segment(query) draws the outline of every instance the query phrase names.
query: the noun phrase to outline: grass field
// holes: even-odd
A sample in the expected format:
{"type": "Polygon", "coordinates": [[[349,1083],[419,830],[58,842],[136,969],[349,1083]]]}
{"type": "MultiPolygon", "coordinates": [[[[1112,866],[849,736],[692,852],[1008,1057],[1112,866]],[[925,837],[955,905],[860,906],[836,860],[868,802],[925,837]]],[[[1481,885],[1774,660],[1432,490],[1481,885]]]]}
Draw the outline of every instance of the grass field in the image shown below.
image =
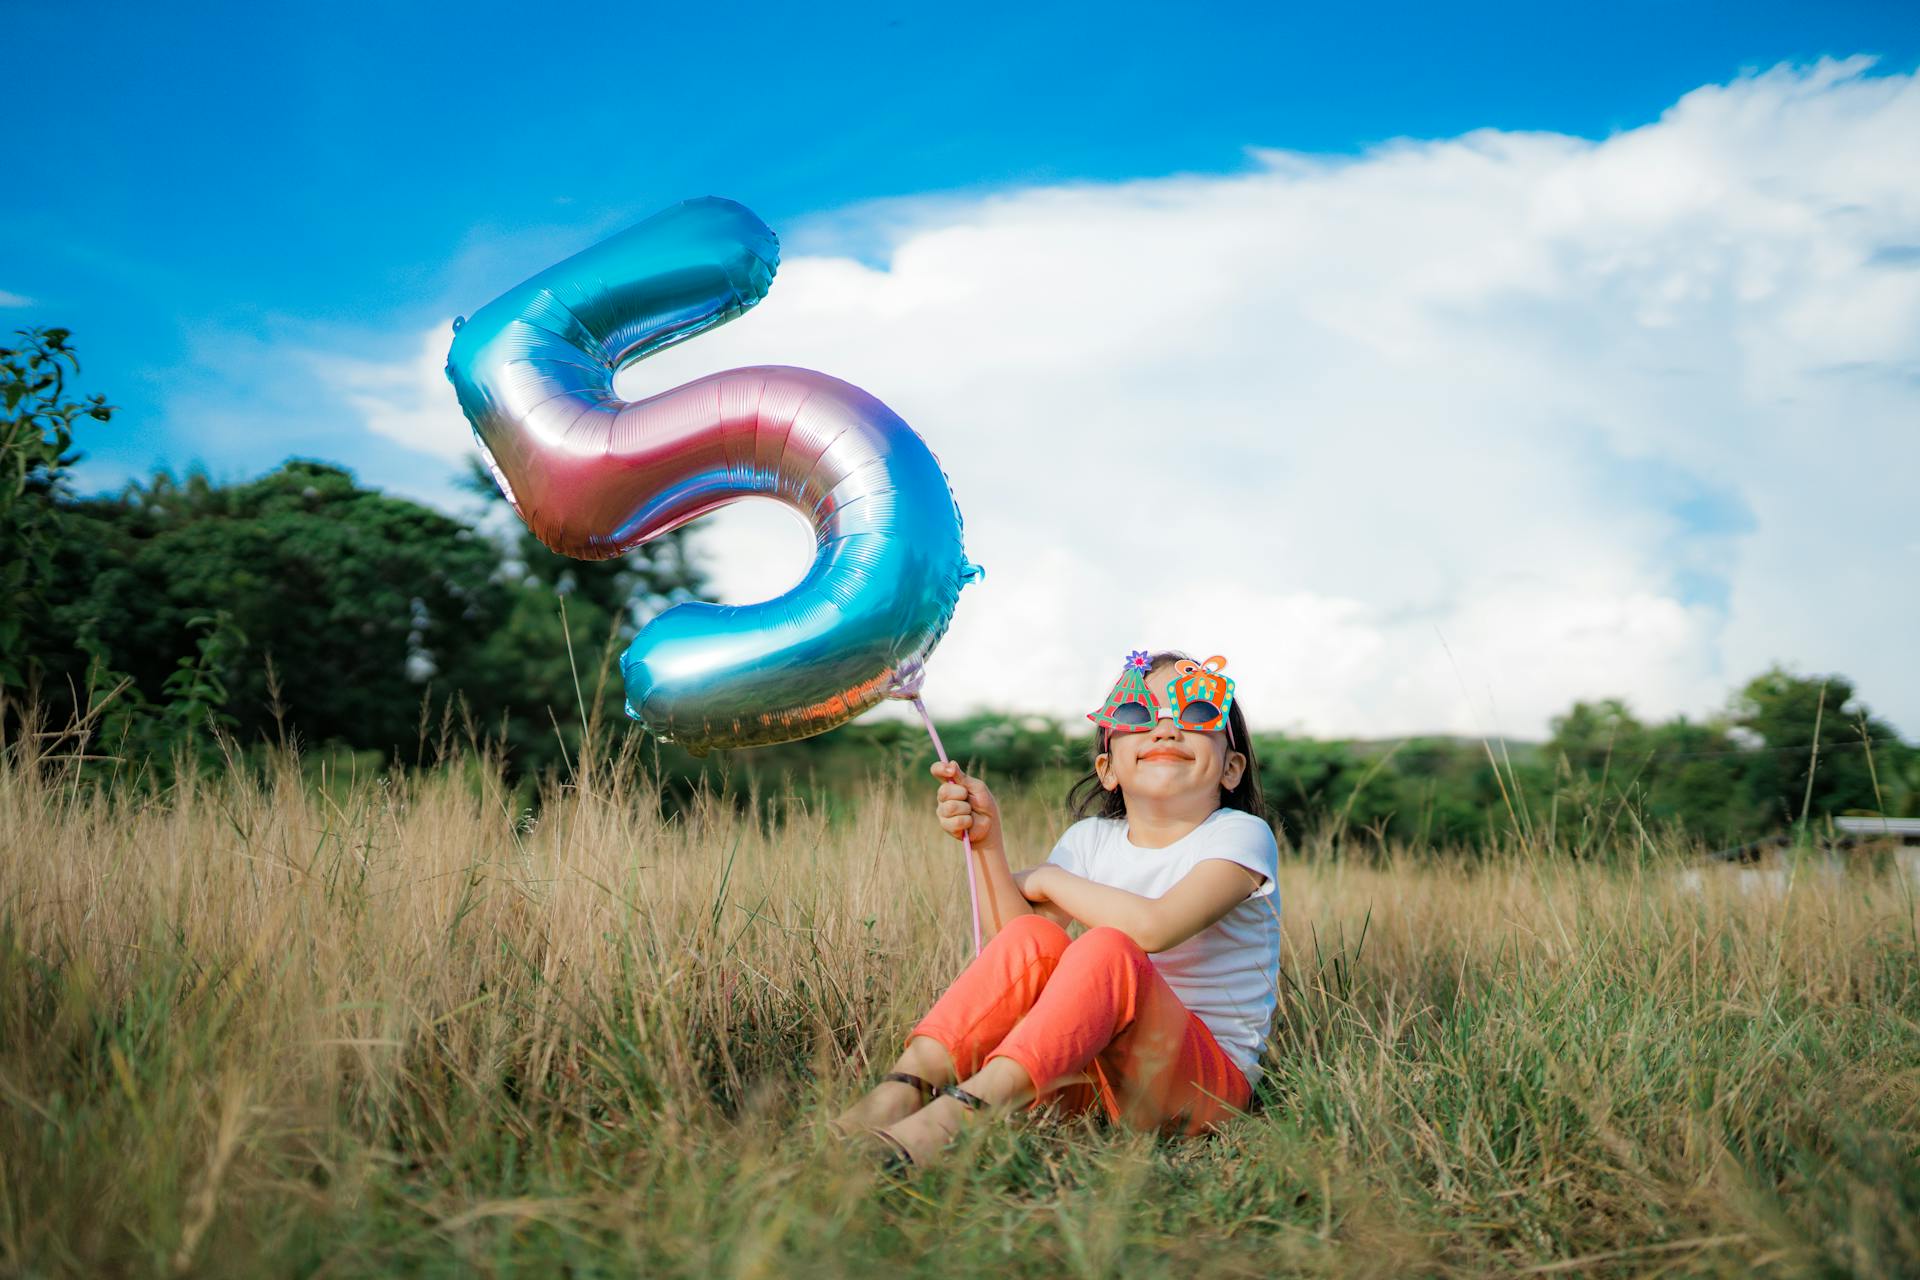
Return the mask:
{"type": "MultiPolygon", "coordinates": [[[[151,793],[79,786],[54,767],[0,766],[0,1268],[11,1274],[1111,1275],[1920,1274],[1920,942],[1911,887],[1884,856],[1861,855],[1847,875],[1796,874],[1784,892],[1755,890],[1722,871],[1682,884],[1680,851],[1647,839],[1586,864],[1523,843],[1473,863],[1414,849],[1346,859],[1314,840],[1283,859],[1287,974],[1259,1110],[1213,1141],[1179,1144],[1067,1122],[977,1128],[949,1164],[906,1186],[881,1183],[819,1127],[896,1050],[902,1033],[964,960],[967,896],[958,850],[931,822],[929,785],[879,780],[850,818],[832,825],[791,804],[777,829],[712,796],[668,822],[647,789],[609,769],[520,812],[484,761],[313,785],[287,757],[151,793]]],[[[1015,861],[1038,861],[1061,824],[1051,794],[1008,799],[1015,861]]]]}

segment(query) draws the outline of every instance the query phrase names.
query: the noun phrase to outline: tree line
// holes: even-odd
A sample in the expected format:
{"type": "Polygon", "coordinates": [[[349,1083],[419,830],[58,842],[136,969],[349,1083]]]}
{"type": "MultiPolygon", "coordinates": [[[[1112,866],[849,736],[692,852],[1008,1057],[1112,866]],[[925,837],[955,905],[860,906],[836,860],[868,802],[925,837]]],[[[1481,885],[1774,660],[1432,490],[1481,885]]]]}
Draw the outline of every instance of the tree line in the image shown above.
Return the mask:
{"type": "MultiPolygon", "coordinates": [[[[682,532],[610,561],[582,562],[554,555],[507,515],[492,481],[476,467],[470,487],[498,503],[493,516],[470,521],[361,486],[344,467],[296,458],[258,478],[230,484],[162,471],[111,494],[80,496],[71,483],[80,434],[115,411],[103,398],[72,393],[80,367],[67,330],[30,329],[0,351],[0,690],[9,742],[26,730],[27,707],[60,750],[84,759],[165,770],[270,743],[302,742],[311,754],[350,752],[373,767],[437,758],[449,745],[488,744],[523,779],[572,766],[589,731],[639,734],[623,717],[614,657],[649,615],[706,587],[682,532]]],[[[1920,812],[1920,753],[1868,710],[1847,678],[1774,670],[1746,682],[1714,718],[1644,723],[1620,699],[1578,703],[1554,721],[1546,744],[1501,744],[1434,737],[1392,742],[1327,741],[1257,734],[1263,790],[1283,832],[1332,828],[1346,837],[1473,845],[1504,831],[1545,833],[1574,851],[1656,827],[1725,845],[1849,812],[1920,812]]],[[[797,793],[832,807],[878,770],[923,770],[928,747],[917,725],[859,722],[816,739],[695,760],[665,744],[648,744],[633,765],[658,771],[671,797],[718,776],[769,803],[797,793]]],[[[1060,787],[1090,756],[1085,726],[1032,716],[979,715],[942,729],[955,757],[978,762],[997,780],[1060,787]]]]}
{"type": "MultiPolygon", "coordinates": [[[[346,468],[297,458],[258,478],[232,484],[162,471],[111,494],[79,497],[72,489],[76,427],[111,418],[113,406],[67,392],[79,365],[66,330],[28,330],[0,354],[0,442],[6,473],[0,488],[0,555],[7,598],[0,619],[0,677],[19,705],[30,697],[45,724],[88,723],[87,746],[123,759],[214,753],[213,727],[242,745],[289,738],[412,760],[449,733],[495,744],[523,774],[549,768],[579,749],[583,726],[580,687],[602,716],[619,713],[617,680],[599,680],[600,657],[630,637],[646,615],[703,588],[683,535],[670,535],[624,557],[591,563],[556,556],[512,520],[470,522],[360,485],[346,468]]],[[[505,505],[482,470],[471,487],[505,505]]]]}

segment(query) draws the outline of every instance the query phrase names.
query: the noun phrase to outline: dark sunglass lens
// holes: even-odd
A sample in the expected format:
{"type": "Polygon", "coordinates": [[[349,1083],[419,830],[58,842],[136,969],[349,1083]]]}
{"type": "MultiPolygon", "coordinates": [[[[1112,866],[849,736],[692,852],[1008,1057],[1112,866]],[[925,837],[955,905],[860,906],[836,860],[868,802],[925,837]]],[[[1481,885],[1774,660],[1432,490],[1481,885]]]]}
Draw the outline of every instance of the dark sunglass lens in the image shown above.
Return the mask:
{"type": "Polygon", "coordinates": [[[1202,699],[1186,703],[1180,714],[1180,723],[1185,728],[1191,728],[1217,720],[1221,713],[1215,705],[1202,699]]]}
{"type": "Polygon", "coordinates": [[[1153,720],[1151,709],[1145,704],[1138,702],[1128,702],[1117,705],[1110,716],[1117,726],[1138,727],[1150,724],[1153,720]]]}

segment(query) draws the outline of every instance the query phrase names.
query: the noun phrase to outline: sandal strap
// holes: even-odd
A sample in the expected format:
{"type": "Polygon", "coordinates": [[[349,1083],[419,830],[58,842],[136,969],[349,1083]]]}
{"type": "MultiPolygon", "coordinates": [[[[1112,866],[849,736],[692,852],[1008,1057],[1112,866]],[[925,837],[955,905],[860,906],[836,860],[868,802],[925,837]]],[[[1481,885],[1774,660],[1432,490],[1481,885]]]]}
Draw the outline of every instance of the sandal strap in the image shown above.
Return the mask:
{"type": "Polygon", "coordinates": [[[941,1088],[938,1092],[943,1095],[955,1099],[970,1111],[977,1111],[990,1105],[985,1100],[955,1085],[951,1085],[941,1088]]]}
{"type": "Polygon", "coordinates": [[[871,1128],[866,1130],[875,1143],[872,1150],[879,1172],[885,1175],[898,1175],[917,1167],[911,1153],[899,1139],[881,1129],[871,1128]]]}
{"type": "Polygon", "coordinates": [[[923,1102],[931,1098],[938,1090],[932,1083],[916,1075],[904,1072],[892,1072],[882,1076],[882,1082],[894,1082],[906,1084],[915,1088],[921,1095],[923,1102]]]}

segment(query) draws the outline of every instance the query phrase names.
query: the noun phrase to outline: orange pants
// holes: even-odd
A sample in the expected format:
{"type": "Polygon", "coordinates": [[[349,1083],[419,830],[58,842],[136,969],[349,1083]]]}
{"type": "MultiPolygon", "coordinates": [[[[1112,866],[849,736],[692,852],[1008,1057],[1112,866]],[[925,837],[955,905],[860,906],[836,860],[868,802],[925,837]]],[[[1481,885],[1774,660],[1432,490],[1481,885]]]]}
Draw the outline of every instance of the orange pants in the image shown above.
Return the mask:
{"type": "Polygon", "coordinates": [[[1185,1007],[1137,943],[1119,929],[1100,926],[1071,941],[1065,929],[1040,915],[1020,915],[999,931],[911,1032],[945,1046],[962,1081],[992,1058],[1007,1057],[1025,1069],[1039,1093],[1033,1103],[1078,1113],[1100,1103],[1109,1119],[1132,1128],[1198,1134],[1248,1106],[1251,1091],[1245,1074],[1223,1051],[1201,1019],[1185,1007]]]}

